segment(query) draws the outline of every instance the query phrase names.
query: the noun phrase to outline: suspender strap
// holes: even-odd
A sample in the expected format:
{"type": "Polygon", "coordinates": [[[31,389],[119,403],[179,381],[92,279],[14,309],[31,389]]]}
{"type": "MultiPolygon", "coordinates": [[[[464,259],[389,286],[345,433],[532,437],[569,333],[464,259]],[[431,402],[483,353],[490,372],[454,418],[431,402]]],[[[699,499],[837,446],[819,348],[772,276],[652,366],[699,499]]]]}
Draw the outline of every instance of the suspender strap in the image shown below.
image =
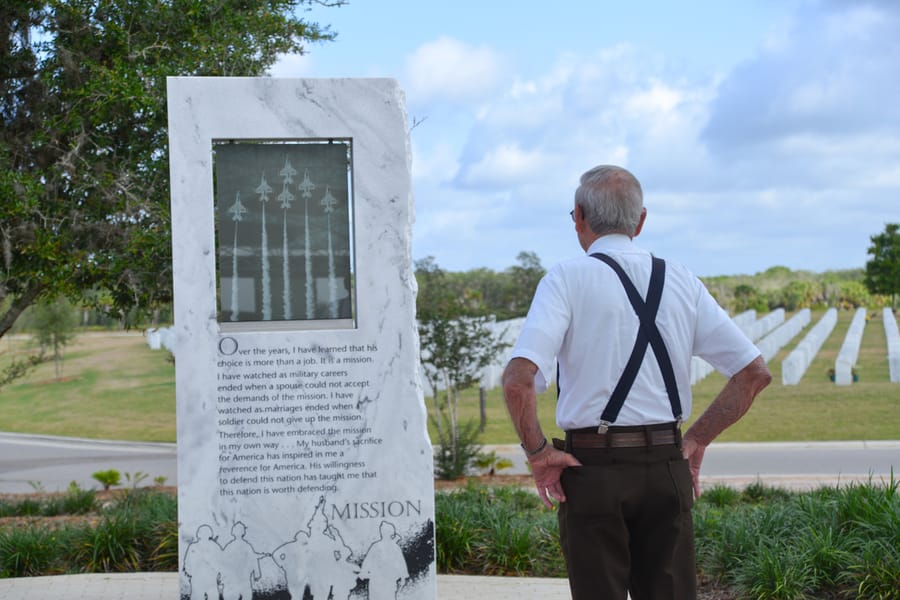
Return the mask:
{"type": "Polygon", "coordinates": [[[653,257],[651,274],[646,301],[642,299],[635,286],[618,263],[607,255],[600,253],[590,255],[609,265],[616,273],[640,322],[634,346],[621,377],[614,389],[601,418],[601,430],[609,424],[614,423],[634,383],[649,345],[652,349],[660,368],[674,418],[680,424],[682,412],[673,366],[662,336],[655,322],[660,303],[665,277],[665,262],[661,259],[653,257]]]}

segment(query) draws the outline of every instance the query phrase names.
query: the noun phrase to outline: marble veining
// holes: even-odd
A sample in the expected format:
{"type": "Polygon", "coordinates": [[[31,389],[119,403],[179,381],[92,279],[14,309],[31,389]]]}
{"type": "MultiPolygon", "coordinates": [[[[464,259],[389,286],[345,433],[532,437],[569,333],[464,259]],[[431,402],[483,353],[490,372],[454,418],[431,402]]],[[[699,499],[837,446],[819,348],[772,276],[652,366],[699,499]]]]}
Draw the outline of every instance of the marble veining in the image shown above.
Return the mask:
{"type": "MultiPolygon", "coordinates": [[[[392,79],[170,78],[168,82],[175,294],[175,342],[179,461],[179,526],[182,597],[299,597],[355,599],[435,598],[433,466],[418,364],[410,235],[414,216],[410,175],[409,141],[403,93],[392,79]],[[215,142],[303,141],[351,140],[353,197],[346,201],[330,189],[309,201],[309,211],[325,211],[320,232],[314,222],[292,229],[288,221],[291,199],[287,194],[253,225],[252,243],[244,226],[217,247],[213,151],[215,142]],[[349,200],[353,210],[352,317],[341,304],[337,232],[331,221],[349,200]],[[239,309],[267,289],[261,321],[247,320],[230,329],[230,306],[239,309]],[[283,309],[297,293],[294,281],[303,281],[301,309],[283,309]],[[231,281],[225,299],[218,299],[222,277],[231,281]],[[246,252],[260,254],[254,261],[234,264],[246,252]],[[251,296],[233,296],[240,283],[251,296]],[[324,319],[307,303],[323,305],[324,319]],[[320,248],[307,243],[310,238],[323,240],[320,248]]],[[[252,191],[240,195],[242,205],[279,194],[283,180],[255,172],[252,191]]],[[[305,166],[291,162],[299,180],[305,166]]]]}

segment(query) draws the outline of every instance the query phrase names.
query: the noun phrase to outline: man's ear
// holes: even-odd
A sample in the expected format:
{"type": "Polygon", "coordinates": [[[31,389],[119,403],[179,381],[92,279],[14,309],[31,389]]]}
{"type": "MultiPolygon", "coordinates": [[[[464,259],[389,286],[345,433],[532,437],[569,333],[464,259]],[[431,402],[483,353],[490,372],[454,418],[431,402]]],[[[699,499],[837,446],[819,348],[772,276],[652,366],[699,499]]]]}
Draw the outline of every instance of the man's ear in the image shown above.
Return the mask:
{"type": "Polygon", "coordinates": [[[577,204],[573,213],[573,219],[575,226],[576,232],[581,232],[587,225],[583,208],[577,204]]]}
{"type": "Polygon", "coordinates": [[[642,208],[642,212],[639,221],[638,225],[636,227],[632,237],[637,237],[640,233],[644,224],[647,214],[646,208],[642,208]]]}

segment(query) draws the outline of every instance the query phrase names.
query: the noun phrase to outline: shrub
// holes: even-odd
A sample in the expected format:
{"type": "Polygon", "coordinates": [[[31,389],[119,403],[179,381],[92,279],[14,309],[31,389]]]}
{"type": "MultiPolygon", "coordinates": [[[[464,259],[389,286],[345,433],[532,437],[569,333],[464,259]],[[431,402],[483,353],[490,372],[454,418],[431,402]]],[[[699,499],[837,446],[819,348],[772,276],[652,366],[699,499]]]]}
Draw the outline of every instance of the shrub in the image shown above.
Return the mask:
{"type": "Polygon", "coordinates": [[[40,516],[52,516],[70,514],[85,514],[93,510],[95,501],[95,492],[91,490],[82,490],[74,481],[63,495],[54,494],[41,499],[33,498],[25,498],[17,502],[0,500],[0,517],[25,516],[35,517],[40,516]]]}
{"type": "Polygon", "coordinates": [[[706,503],[716,507],[720,507],[731,506],[737,504],[741,501],[741,493],[735,489],[731,487],[719,484],[703,492],[699,500],[700,503],[706,503]]]}
{"type": "Polygon", "coordinates": [[[437,556],[439,572],[462,572],[476,574],[565,577],[565,570],[560,550],[555,513],[546,510],[533,491],[514,487],[489,487],[470,482],[464,489],[436,494],[436,514],[437,556]]]}
{"type": "MultiPolygon", "coordinates": [[[[845,598],[900,600],[900,496],[896,480],[884,485],[854,485],[843,488],[825,488],[805,493],[775,493],[760,487],[748,494],[720,490],[707,492],[695,507],[694,518],[698,570],[701,580],[714,580],[745,597],[758,599],[845,598]]],[[[53,529],[30,526],[0,528],[0,578],[89,571],[174,571],[178,570],[177,498],[152,487],[119,491],[98,525],[69,526],[53,529]]],[[[489,486],[471,482],[461,489],[435,494],[437,572],[545,577],[565,577],[565,568],[560,549],[555,511],[545,509],[533,490],[515,487],[489,486]]],[[[0,503],[1,515],[20,510],[27,513],[47,509],[41,502],[31,499],[18,503],[0,503]]],[[[71,505],[82,511],[91,495],[72,487],[62,498],[81,498],[71,505]]]]}
{"type": "Polygon", "coordinates": [[[92,474],[92,478],[96,480],[103,485],[104,490],[109,490],[111,486],[116,486],[120,485],[121,479],[120,473],[115,468],[102,471],[98,471],[92,474]]]}
{"type": "MultiPolygon", "coordinates": [[[[149,569],[158,563],[171,564],[172,529],[177,518],[176,498],[151,489],[130,489],[121,495],[113,506],[106,512],[98,525],[83,531],[77,546],[75,559],[82,568],[90,572],[125,572],[149,569]]],[[[174,563],[177,568],[177,532],[175,539],[176,555],[174,563]]]]}
{"type": "Polygon", "coordinates": [[[456,436],[454,440],[453,429],[449,423],[449,419],[442,413],[441,418],[445,420],[443,427],[438,428],[438,443],[435,458],[435,474],[438,479],[445,480],[454,480],[465,476],[482,450],[478,443],[479,431],[477,423],[470,421],[457,428],[456,436]]]}
{"type": "Polygon", "coordinates": [[[0,529],[0,577],[21,577],[43,575],[65,571],[65,560],[59,551],[71,544],[72,530],[67,528],[50,529],[33,526],[15,527],[0,529]]]}

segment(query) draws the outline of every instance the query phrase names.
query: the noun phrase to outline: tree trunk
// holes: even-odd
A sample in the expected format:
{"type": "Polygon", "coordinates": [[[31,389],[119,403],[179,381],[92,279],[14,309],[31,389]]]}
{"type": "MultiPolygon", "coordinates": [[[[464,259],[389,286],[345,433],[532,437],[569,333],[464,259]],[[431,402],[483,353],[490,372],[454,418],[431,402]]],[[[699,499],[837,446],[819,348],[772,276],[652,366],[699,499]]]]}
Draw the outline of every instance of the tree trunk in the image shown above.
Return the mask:
{"type": "Polygon", "coordinates": [[[11,328],[22,312],[36,301],[45,288],[40,284],[35,284],[27,287],[24,292],[15,297],[6,311],[0,318],[0,338],[2,338],[11,328]]]}
{"type": "Polygon", "coordinates": [[[484,386],[480,386],[479,389],[480,418],[480,432],[483,433],[485,432],[486,424],[486,392],[484,386]]]}

